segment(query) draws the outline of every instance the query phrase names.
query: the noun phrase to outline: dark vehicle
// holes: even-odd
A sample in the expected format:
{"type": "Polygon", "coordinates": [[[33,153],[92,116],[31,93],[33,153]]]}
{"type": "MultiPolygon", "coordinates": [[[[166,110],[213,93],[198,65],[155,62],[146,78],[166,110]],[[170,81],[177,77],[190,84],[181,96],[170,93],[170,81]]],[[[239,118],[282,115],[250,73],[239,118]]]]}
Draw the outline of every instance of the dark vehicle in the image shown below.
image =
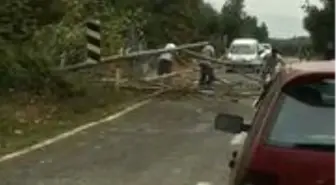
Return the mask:
{"type": "Polygon", "coordinates": [[[216,128],[226,132],[236,133],[245,132],[247,133],[243,143],[240,149],[233,152],[229,167],[231,168],[230,181],[229,185],[333,185],[335,172],[334,168],[335,161],[334,157],[335,141],[335,117],[334,113],[335,109],[335,68],[333,62],[312,62],[310,63],[301,63],[293,64],[281,70],[277,75],[265,92],[258,107],[251,125],[244,125],[243,118],[236,115],[220,114],[216,117],[215,124],[216,128]]]}

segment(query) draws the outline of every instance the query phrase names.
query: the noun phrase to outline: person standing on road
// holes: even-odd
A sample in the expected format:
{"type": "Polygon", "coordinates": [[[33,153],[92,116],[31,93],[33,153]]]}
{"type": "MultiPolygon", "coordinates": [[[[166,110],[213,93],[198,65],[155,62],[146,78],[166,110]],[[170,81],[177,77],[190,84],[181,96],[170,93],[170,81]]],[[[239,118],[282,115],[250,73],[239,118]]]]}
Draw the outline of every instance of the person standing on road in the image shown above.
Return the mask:
{"type": "MultiPolygon", "coordinates": [[[[201,59],[199,64],[200,70],[200,75],[199,84],[200,88],[202,88],[204,87],[212,89],[212,84],[215,79],[213,66],[211,61],[205,59],[201,59]]],[[[211,44],[207,44],[202,50],[202,55],[206,57],[209,57],[214,58],[215,56],[215,48],[211,44]]]]}
{"type": "Polygon", "coordinates": [[[306,60],[309,61],[311,60],[312,53],[310,48],[308,46],[306,53],[306,60]]]}
{"type": "Polygon", "coordinates": [[[334,49],[333,44],[332,42],[329,42],[327,46],[327,48],[324,55],[324,60],[331,60],[335,59],[335,53],[334,49]]]}
{"type": "Polygon", "coordinates": [[[308,53],[308,49],[305,47],[301,47],[301,48],[299,52],[299,58],[300,62],[302,62],[306,60],[307,60],[308,53]]]}
{"type": "Polygon", "coordinates": [[[259,106],[259,104],[265,96],[267,93],[270,87],[274,81],[276,74],[279,70],[278,66],[279,68],[281,65],[281,67],[285,66],[285,63],[279,53],[278,50],[274,49],[272,49],[271,53],[267,55],[263,58],[264,60],[264,67],[262,73],[262,78],[263,82],[262,91],[261,95],[253,102],[253,107],[255,108],[259,106]]]}
{"type": "Polygon", "coordinates": [[[261,101],[266,95],[272,83],[273,81],[274,83],[274,78],[276,73],[276,69],[279,64],[284,67],[285,63],[279,53],[278,50],[273,48],[270,53],[269,53],[262,57],[262,58],[264,61],[264,66],[262,71],[261,76],[263,82],[263,86],[261,95],[253,102],[253,107],[256,108],[260,105],[259,104],[261,101]]]}
{"type": "MultiPolygon", "coordinates": [[[[168,74],[172,72],[172,67],[175,56],[174,57],[174,52],[165,52],[160,55],[158,59],[159,61],[157,72],[158,75],[160,76],[166,74],[168,74]]],[[[176,48],[176,45],[172,43],[167,43],[164,49],[172,49],[176,48]]]]}
{"type": "Polygon", "coordinates": [[[261,78],[265,84],[266,82],[267,84],[267,78],[268,76],[271,80],[273,78],[277,65],[281,64],[283,67],[285,64],[277,49],[273,48],[271,52],[263,57],[264,63],[264,65],[261,74],[261,78]]]}

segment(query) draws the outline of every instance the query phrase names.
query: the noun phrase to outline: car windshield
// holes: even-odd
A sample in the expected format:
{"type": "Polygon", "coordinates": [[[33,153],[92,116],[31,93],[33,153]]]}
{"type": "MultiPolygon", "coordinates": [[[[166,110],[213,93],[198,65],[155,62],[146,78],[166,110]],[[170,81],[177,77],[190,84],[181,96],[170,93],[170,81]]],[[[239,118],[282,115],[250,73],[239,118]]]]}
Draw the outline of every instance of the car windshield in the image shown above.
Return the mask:
{"type": "Polygon", "coordinates": [[[323,80],[317,83],[308,84],[291,87],[285,90],[283,98],[275,119],[273,127],[268,138],[268,144],[282,146],[311,149],[320,149],[328,147],[328,151],[334,151],[335,142],[334,137],[335,139],[335,114],[334,116],[335,106],[334,101],[335,87],[334,80],[330,81],[323,80]]]}
{"type": "Polygon", "coordinates": [[[232,45],[230,49],[230,53],[235,54],[255,54],[257,51],[257,47],[253,45],[245,44],[234,44],[236,45],[232,45]]]}

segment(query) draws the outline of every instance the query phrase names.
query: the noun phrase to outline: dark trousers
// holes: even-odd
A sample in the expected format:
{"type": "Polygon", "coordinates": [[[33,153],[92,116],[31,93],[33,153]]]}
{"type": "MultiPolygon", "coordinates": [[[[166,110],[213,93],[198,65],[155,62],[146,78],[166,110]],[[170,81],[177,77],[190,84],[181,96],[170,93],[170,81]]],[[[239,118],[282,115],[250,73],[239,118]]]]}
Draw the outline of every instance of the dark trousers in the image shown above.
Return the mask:
{"type": "Polygon", "coordinates": [[[264,68],[262,70],[261,74],[261,78],[265,84],[266,80],[268,74],[272,76],[274,74],[275,70],[275,66],[271,65],[272,66],[264,66],[264,68]]]}
{"type": "Polygon", "coordinates": [[[172,72],[172,61],[161,59],[159,62],[157,73],[160,76],[166,74],[168,74],[172,72]]]}
{"type": "Polygon", "coordinates": [[[213,81],[215,80],[213,68],[210,66],[206,64],[202,64],[198,65],[200,66],[200,74],[199,85],[208,85],[208,86],[212,85],[213,81]]]}

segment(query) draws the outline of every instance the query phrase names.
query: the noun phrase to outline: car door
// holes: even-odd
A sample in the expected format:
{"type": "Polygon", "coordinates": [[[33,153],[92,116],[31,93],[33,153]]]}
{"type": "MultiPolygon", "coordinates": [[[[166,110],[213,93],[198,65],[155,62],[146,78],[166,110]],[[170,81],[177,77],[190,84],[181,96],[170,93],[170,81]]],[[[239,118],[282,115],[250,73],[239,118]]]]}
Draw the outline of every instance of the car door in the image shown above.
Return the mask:
{"type": "Polygon", "coordinates": [[[243,145],[239,152],[237,150],[237,156],[233,159],[235,166],[231,169],[230,180],[230,185],[237,185],[242,179],[244,177],[245,171],[251,157],[252,147],[253,143],[256,139],[256,137],[263,126],[264,122],[264,118],[265,118],[269,110],[272,103],[274,103],[279,91],[280,81],[280,75],[277,75],[272,83],[269,88],[265,89],[266,90],[263,94],[264,97],[261,97],[260,105],[257,110],[251,123],[251,128],[246,137],[243,145]]]}

